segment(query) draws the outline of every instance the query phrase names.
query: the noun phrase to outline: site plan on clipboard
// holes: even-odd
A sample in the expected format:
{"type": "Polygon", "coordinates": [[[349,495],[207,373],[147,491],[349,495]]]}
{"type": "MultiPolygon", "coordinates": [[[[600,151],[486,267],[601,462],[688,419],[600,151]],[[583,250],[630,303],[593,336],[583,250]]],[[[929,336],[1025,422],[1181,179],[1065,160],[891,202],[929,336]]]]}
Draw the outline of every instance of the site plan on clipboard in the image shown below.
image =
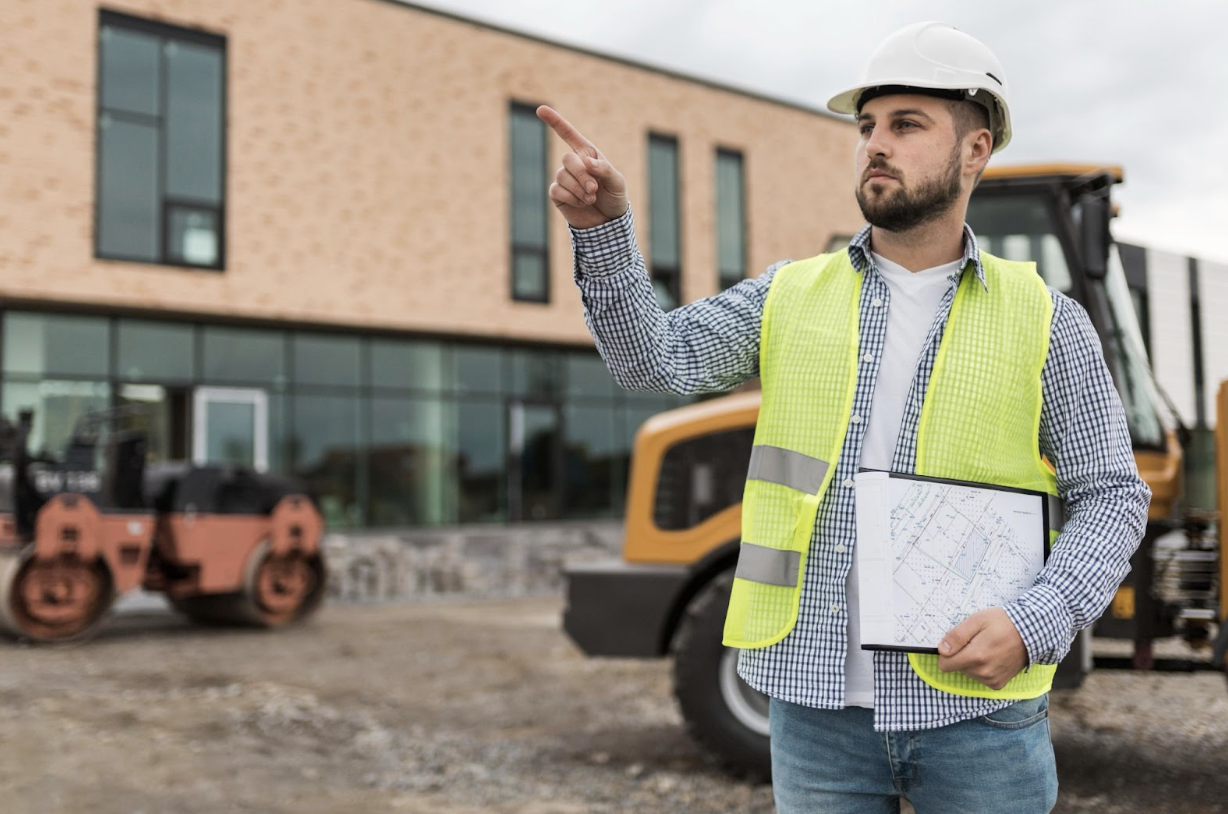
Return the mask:
{"type": "Polygon", "coordinates": [[[1012,602],[1031,587],[1044,564],[1048,546],[1048,502],[1046,493],[896,473],[864,472],[856,476],[857,565],[862,648],[934,653],[943,636],[975,611],[1012,602]]]}

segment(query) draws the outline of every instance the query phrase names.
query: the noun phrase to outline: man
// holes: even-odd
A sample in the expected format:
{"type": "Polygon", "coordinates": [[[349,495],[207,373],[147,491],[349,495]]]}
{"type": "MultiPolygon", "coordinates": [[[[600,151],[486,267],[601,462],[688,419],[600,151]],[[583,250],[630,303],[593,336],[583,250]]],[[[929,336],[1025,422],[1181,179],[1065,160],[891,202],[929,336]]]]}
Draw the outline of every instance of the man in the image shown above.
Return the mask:
{"type": "Polygon", "coordinates": [[[919,23],[891,34],[871,56],[863,83],[831,100],[829,108],[858,118],[854,192],[869,225],[842,252],[775,266],[717,296],[665,313],[658,309],[635,237],[624,178],[601,152],[555,111],[543,106],[538,114],[570,146],[548,194],[572,229],[576,271],[590,329],[614,377],[627,388],[689,393],[723,391],[759,374],[764,392],[744,504],[743,540],[725,632],[726,645],[741,647],[739,674],[770,697],[773,784],[780,814],[897,812],[904,797],[922,814],[1040,814],[1056,804],[1057,782],[1047,720],[1047,695],[1055,665],[1068,650],[1074,635],[1102,613],[1142,536],[1150,494],[1135,469],[1125,418],[1088,317],[1079,305],[1043,285],[1033,267],[982,255],[965,218],[969,197],[992,153],[1006,146],[1012,134],[1002,65],[982,43],[945,24],[919,23]],[[935,657],[860,649],[853,477],[860,468],[913,472],[1047,492],[1065,500],[1068,518],[1035,585],[1015,602],[974,613],[946,634],[935,657]]]}

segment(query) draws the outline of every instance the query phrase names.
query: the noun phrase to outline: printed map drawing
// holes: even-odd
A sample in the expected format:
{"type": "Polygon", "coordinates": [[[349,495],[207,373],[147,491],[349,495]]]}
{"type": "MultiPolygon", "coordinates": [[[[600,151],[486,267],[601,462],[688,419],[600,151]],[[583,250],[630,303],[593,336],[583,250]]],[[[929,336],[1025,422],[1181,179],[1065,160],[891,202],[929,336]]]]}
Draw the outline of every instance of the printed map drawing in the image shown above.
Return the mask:
{"type": "Polygon", "coordinates": [[[890,514],[890,541],[894,584],[895,641],[901,645],[916,642],[937,642],[953,627],[975,611],[1005,604],[1019,597],[1031,586],[1043,563],[1043,543],[1038,532],[1027,530],[1037,522],[1037,511],[1028,508],[1021,494],[931,482],[894,481],[905,489],[890,514]]]}

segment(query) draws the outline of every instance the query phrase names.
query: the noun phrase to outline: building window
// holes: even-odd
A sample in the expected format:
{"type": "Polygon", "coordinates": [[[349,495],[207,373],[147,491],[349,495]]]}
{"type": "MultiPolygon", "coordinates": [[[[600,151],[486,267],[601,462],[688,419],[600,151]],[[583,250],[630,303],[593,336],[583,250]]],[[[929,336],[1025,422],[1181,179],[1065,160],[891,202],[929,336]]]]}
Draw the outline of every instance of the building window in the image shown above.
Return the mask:
{"type": "Polygon", "coordinates": [[[512,299],[544,303],[549,301],[548,256],[547,250],[548,198],[547,137],[545,125],[537,118],[534,106],[512,103],[510,110],[510,166],[511,200],[510,212],[512,299]]]}
{"type": "Polygon", "coordinates": [[[681,304],[680,216],[678,161],[678,146],[676,138],[650,133],[648,147],[648,154],[650,226],[650,271],[657,300],[663,309],[669,310],[681,304]]]}
{"type": "Polygon", "coordinates": [[[716,156],[716,187],[717,243],[719,284],[722,290],[737,284],[745,277],[745,261],[746,229],[743,157],[740,152],[726,149],[718,149],[716,156]]]}
{"type": "Polygon", "coordinates": [[[721,431],[677,443],[670,447],[662,459],[656,487],[653,516],[655,525],[660,529],[669,531],[690,529],[742,500],[745,481],[743,474],[749,466],[755,429],[749,427],[721,431]]]}
{"type": "Polygon", "coordinates": [[[8,312],[4,316],[0,341],[3,347],[2,361],[4,377],[0,410],[14,422],[24,410],[33,411],[33,424],[27,447],[34,456],[46,457],[67,447],[79,418],[86,413],[102,410],[110,406],[111,392],[106,379],[111,363],[112,335],[108,318],[100,317],[8,312]]]}
{"type": "Polygon", "coordinates": [[[225,41],[222,37],[160,24],[108,11],[100,12],[95,252],[99,258],[216,269],[224,267],[225,41]]]}
{"type": "Polygon", "coordinates": [[[366,525],[363,513],[366,502],[366,451],[362,440],[365,432],[362,394],[356,390],[323,391],[319,390],[295,390],[291,400],[290,472],[302,481],[316,498],[328,528],[354,528],[366,525]]]}

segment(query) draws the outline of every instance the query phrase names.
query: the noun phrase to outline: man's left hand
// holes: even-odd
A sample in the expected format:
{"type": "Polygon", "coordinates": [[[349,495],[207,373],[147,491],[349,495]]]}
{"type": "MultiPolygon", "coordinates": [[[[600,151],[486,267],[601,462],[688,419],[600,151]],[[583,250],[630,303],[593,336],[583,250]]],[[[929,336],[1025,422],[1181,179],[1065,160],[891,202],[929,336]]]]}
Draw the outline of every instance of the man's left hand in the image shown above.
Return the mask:
{"type": "Polygon", "coordinates": [[[1013,623],[1002,607],[996,607],[974,613],[946,634],[939,646],[939,668],[946,672],[959,672],[996,690],[1002,688],[1028,664],[1028,658],[1025,644],[1013,623]]]}

